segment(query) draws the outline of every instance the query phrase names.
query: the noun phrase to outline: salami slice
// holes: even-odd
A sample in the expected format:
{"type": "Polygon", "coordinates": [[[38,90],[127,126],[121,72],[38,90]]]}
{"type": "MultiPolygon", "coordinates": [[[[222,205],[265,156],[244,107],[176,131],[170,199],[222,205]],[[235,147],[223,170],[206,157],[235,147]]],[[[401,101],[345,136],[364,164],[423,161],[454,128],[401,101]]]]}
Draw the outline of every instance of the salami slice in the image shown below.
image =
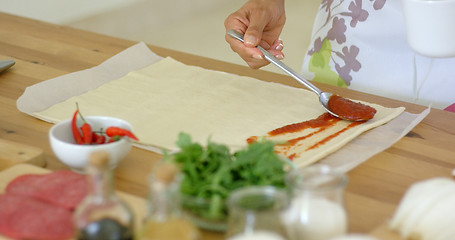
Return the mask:
{"type": "Polygon", "coordinates": [[[87,185],[85,176],[68,170],[62,170],[46,174],[27,174],[19,176],[9,183],[6,188],[6,193],[31,197],[71,210],[75,209],[77,206],[87,194],[87,185]]]}
{"type": "Polygon", "coordinates": [[[0,194],[0,232],[5,236],[16,239],[57,240],[67,239],[72,237],[74,233],[74,229],[72,219],[72,213],[70,210],[41,201],[30,197],[10,194],[0,194]]]}

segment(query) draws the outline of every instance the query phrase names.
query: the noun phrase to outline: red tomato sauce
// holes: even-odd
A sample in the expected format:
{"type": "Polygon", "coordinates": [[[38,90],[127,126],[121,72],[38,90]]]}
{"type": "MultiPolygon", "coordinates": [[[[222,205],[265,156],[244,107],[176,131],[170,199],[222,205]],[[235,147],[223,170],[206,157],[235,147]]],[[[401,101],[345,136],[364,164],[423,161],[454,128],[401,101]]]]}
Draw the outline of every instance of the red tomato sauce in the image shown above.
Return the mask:
{"type": "Polygon", "coordinates": [[[329,126],[334,124],[341,119],[335,117],[329,113],[324,113],[317,118],[311,120],[293,124],[287,125],[283,127],[273,130],[268,133],[269,136],[274,136],[282,134],[299,132],[305,130],[303,129],[311,128],[315,128],[329,126]]]}
{"type": "Polygon", "coordinates": [[[332,95],[329,100],[328,105],[329,110],[336,114],[341,118],[353,121],[364,120],[368,120],[373,118],[376,112],[376,109],[366,105],[358,102],[354,102],[348,99],[342,97],[338,95],[332,95]]]}
{"type": "Polygon", "coordinates": [[[314,149],[321,145],[325,144],[327,142],[336,137],[342,133],[353,127],[354,127],[363,123],[364,122],[357,121],[359,122],[353,122],[346,127],[335,133],[325,138],[307,149],[308,150],[314,149]]]}

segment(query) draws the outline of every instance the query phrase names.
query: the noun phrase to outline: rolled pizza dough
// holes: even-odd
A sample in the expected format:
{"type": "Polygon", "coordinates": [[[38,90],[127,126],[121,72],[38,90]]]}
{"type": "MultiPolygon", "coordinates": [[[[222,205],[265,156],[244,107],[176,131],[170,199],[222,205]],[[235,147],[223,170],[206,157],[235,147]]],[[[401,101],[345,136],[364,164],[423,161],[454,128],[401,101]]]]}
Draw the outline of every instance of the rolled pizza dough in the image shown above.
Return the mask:
{"type": "MultiPolygon", "coordinates": [[[[245,147],[250,136],[266,136],[269,131],[290,124],[314,119],[325,112],[319,103],[317,95],[307,90],[275,83],[265,82],[257,79],[204,69],[199,67],[186,65],[168,57],[137,71],[133,71],[123,77],[111,81],[97,88],[54,105],[41,112],[33,113],[37,118],[52,122],[58,122],[70,118],[75,111],[77,102],[83,115],[103,115],[121,118],[130,122],[140,141],[138,146],[146,148],[151,146],[172,151],[177,149],[175,143],[179,132],[187,132],[196,141],[204,144],[209,140],[227,145],[233,150],[245,147]]],[[[366,103],[378,110],[374,118],[365,123],[349,129],[326,143],[294,160],[298,166],[308,165],[335,151],[363,132],[388,122],[403,112],[404,108],[388,108],[374,104],[366,103]]],[[[339,121],[341,127],[349,122],[339,121]]],[[[320,138],[328,133],[321,132],[320,138]]]]}

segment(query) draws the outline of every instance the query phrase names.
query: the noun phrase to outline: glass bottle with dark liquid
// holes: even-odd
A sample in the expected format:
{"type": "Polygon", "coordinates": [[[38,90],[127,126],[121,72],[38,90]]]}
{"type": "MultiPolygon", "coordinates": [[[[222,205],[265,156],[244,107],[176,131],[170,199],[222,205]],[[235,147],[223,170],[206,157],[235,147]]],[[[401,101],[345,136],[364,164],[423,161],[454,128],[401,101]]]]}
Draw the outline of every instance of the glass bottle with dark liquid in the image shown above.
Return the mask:
{"type": "Polygon", "coordinates": [[[91,155],[90,163],[87,168],[88,194],[82,202],[77,208],[75,212],[74,218],[76,229],[76,238],[80,240],[130,240],[134,239],[134,217],[132,211],[126,203],[119,199],[115,193],[112,175],[112,171],[108,163],[110,158],[106,152],[98,152],[91,155]]]}

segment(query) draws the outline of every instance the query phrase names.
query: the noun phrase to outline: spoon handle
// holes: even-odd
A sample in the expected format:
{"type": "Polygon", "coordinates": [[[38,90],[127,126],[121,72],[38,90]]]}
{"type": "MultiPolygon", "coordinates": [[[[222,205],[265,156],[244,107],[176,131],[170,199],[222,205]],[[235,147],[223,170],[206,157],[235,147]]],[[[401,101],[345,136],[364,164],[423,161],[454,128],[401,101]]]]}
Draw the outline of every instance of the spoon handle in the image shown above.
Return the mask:
{"type": "MultiPolygon", "coordinates": [[[[291,68],[276,58],[269,52],[260,46],[258,44],[257,48],[263,53],[265,58],[270,62],[274,64],[280,68],[282,70],[304,85],[309,89],[314,92],[319,96],[322,94],[322,91],[307,80],[305,79],[291,68]]],[[[228,30],[227,33],[228,35],[237,39],[243,42],[244,42],[242,34],[234,30],[228,30]]]]}

